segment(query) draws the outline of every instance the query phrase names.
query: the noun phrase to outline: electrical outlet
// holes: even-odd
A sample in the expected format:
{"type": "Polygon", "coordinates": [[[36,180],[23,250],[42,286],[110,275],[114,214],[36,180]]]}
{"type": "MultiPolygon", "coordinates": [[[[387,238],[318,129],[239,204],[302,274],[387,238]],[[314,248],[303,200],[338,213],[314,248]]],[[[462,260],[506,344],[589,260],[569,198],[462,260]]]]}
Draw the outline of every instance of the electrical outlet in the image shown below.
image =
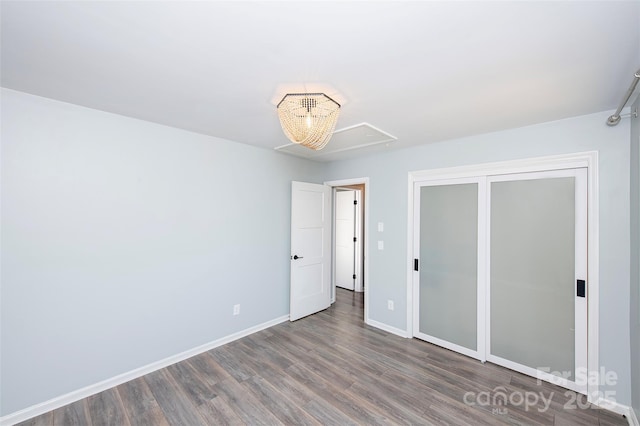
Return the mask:
{"type": "Polygon", "coordinates": [[[240,313],[240,304],[237,304],[233,306],[233,315],[239,315],[240,313]]]}
{"type": "Polygon", "coordinates": [[[392,300],[388,300],[388,310],[389,310],[393,311],[394,309],[394,301],[392,300]]]}

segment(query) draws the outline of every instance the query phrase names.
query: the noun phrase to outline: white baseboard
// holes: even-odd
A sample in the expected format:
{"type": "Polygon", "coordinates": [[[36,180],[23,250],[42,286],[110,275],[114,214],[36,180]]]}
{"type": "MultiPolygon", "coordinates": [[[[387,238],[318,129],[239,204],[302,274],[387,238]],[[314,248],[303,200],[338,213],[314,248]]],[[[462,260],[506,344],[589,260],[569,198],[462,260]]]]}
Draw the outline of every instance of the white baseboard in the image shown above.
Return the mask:
{"type": "Polygon", "coordinates": [[[631,407],[630,406],[629,414],[627,417],[628,421],[630,426],[640,426],[640,423],[633,408],[631,407]]]}
{"type": "Polygon", "coordinates": [[[140,377],[212,349],[289,320],[289,315],[280,317],[235,333],[150,364],[71,392],[7,415],[0,418],[0,426],[8,426],[13,425],[64,406],[90,396],[140,377]]]}
{"type": "Polygon", "coordinates": [[[627,406],[614,401],[613,401],[600,397],[593,403],[599,407],[608,410],[621,415],[625,416],[630,426],[640,426],[638,420],[632,407],[627,406]]]}
{"type": "Polygon", "coordinates": [[[377,321],[368,319],[364,322],[371,326],[399,336],[406,338],[410,338],[406,330],[399,329],[377,321]]]}

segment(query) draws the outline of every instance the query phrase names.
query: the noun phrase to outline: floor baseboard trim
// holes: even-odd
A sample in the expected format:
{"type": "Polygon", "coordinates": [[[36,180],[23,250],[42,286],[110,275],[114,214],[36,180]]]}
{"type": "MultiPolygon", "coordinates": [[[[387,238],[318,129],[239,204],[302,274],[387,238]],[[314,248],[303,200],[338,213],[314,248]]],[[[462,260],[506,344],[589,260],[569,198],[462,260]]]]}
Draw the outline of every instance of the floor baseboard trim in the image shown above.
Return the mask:
{"type": "Polygon", "coordinates": [[[371,326],[405,338],[412,337],[408,335],[406,330],[399,329],[377,321],[369,319],[365,323],[371,326]]]}
{"type": "Polygon", "coordinates": [[[614,401],[600,397],[595,401],[595,405],[600,408],[605,409],[618,414],[625,416],[630,426],[640,426],[638,420],[632,407],[624,405],[614,401]]]}
{"type": "Polygon", "coordinates": [[[630,426],[640,426],[640,423],[634,409],[631,406],[629,410],[629,414],[627,417],[628,421],[630,426]]]}
{"type": "Polygon", "coordinates": [[[202,345],[116,376],[71,392],[7,415],[0,418],[0,426],[6,426],[13,425],[93,395],[166,367],[241,338],[289,320],[289,315],[285,315],[232,334],[202,345]]]}

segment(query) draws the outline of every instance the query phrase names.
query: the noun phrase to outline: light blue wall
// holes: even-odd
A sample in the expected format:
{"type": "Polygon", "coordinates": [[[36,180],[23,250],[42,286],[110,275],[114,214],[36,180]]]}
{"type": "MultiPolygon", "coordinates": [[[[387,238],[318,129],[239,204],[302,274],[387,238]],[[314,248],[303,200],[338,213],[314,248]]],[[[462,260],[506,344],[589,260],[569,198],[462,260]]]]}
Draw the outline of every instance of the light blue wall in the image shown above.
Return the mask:
{"type": "MultiPolygon", "coordinates": [[[[640,419],[640,117],[631,118],[630,157],[631,177],[630,181],[631,189],[631,285],[630,310],[631,356],[632,404],[638,419],[640,419]]],[[[640,96],[633,105],[630,110],[640,110],[640,96]]]]}
{"type": "Polygon", "coordinates": [[[322,165],[266,150],[7,90],[2,90],[2,143],[1,400],[0,415],[5,415],[285,315],[289,313],[290,180],[321,182],[322,165]],[[241,303],[241,316],[232,316],[232,304],[241,303]]]}
{"type": "Polygon", "coordinates": [[[369,252],[369,306],[371,319],[402,329],[406,329],[407,259],[407,185],[409,171],[413,171],[595,150],[599,151],[600,191],[600,362],[608,370],[615,371],[619,377],[617,385],[608,388],[603,386],[602,391],[613,390],[618,402],[627,405],[631,403],[630,378],[629,314],[630,275],[629,270],[629,128],[624,125],[611,128],[604,124],[609,114],[604,112],[570,119],[390,152],[361,159],[330,163],[327,180],[367,176],[371,178],[369,196],[371,232],[368,236],[369,252]],[[376,233],[376,222],[385,222],[384,233],[376,233]],[[387,299],[395,300],[395,311],[387,310],[387,299]],[[384,239],[384,251],[377,250],[377,242],[384,239]]]}

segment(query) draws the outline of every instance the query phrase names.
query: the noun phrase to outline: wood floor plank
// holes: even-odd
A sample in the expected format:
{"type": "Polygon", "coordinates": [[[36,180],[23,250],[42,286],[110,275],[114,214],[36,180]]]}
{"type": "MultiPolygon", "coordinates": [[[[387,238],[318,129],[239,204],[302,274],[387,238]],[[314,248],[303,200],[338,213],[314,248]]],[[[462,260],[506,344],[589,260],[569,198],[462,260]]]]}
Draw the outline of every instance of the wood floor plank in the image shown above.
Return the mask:
{"type": "MultiPolygon", "coordinates": [[[[444,416],[449,408],[455,407],[462,417],[461,421],[468,418],[477,421],[481,424],[490,420],[495,421],[495,425],[501,423],[499,418],[493,418],[491,412],[491,407],[480,405],[473,407],[472,411],[468,411],[471,407],[465,404],[465,395],[469,392],[478,392],[478,390],[458,388],[449,384],[442,382],[436,378],[423,374],[417,374],[407,375],[403,372],[395,371],[390,369],[382,376],[398,387],[397,393],[400,395],[402,387],[426,399],[422,403],[424,407],[427,403],[431,407],[448,407],[443,413],[444,416]]],[[[482,389],[484,392],[488,389],[482,389]]]]}
{"type": "Polygon", "coordinates": [[[412,410],[415,409],[421,411],[434,401],[430,396],[430,392],[427,392],[424,387],[411,386],[406,383],[399,382],[389,375],[376,376],[368,375],[363,375],[358,381],[358,385],[363,386],[369,389],[373,389],[378,393],[386,395],[399,405],[408,407],[412,410]]]}
{"type": "Polygon", "coordinates": [[[449,376],[478,382],[486,385],[492,388],[498,386],[507,384],[510,382],[513,372],[505,368],[489,363],[484,364],[478,361],[446,349],[431,345],[432,346],[429,350],[429,359],[426,363],[429,369],[445,372],[449,376]]]}
{"type": "Polygon", "coordinates": [[[293,364],[304,358],[306,354],[312,350],[311,348],[300,347],[297,342],[289,338],[288,334],[276,334],[281,332],[274,329],[274,336],[265,340],[265,343],[277,350],[293,364]]]}
{"type": "MultiPolygon", "coordinates": [[[[448,415],[450,421],[462,424],[467,423],[473,425],[508,425],[513,424],[508,418],[493,413],[485,407],[471,406],[466,404],[462,399],[460,400],[438,393],[433,393],[430,397],[435,401],[424,411],[438,412],[442,415],[448,415]]],[[[535,424],[551,424],[549,422],[545,423],[532,423],[535,424]]],[[[522,424],[516,422],[515,424],[522,424]]]]}
{"type": "Polygon", "coordinates": [[[232,377],[214,358],[210,352],[204,352],[187,360],[191,366],[195,369],[201,377],[211,385],[221,382],[232,377]]]}
{"type": "Polygon", "coordinates": [[[244,425],[246,424],[235,412],[227,402],[222,398],[217,397],[199,406],[198,410],[202,418],[203,418],[207,425],[219,425],[223,426],[230,425],[228,426],[244,425]]]}
{"type": "Polygon", "coordinates": [[[288,398],[300,406],[304,406],[310,401],[316,398],[315,394],[305,386],[300,383],[289,376],[279,371],[278,372],[270,371],[261,372],[261,377],[275,387],[288,398]]]}
{"type": "Polygon", "coordinates": [[[296,380],[304,384],[320,398],[326,401],[349,417],[354,421],[369,424],[388,424],[392,423],[386,414],[364,399],[359,398],[355,400],[349,398],[338,388],[334,386],[330,382],[314,372],[305,365],[294,365],[285,370],[286,373],[296,380]]]}
{"type": "Polygon", "coordinates": [[[204,424],[204,421],[188,398],[166,369],[162,369],[143,376],[169,424],[174,425],[197,425],[204,424]]]}
{"type": "Polygon", "coordinates": [[[143,378],[137,378],[116,387],[118,393],[123,404],[125,413],[131,424],[139,425],[160,426],[168,426],[168,423],[164,415],[147,384],[143,378]]]}
{"type": "Polygon", "coordinates": [[[599,420],[601,426],[610,426],[623,424],[627,422],[627,419],[621,415],[604,409],[594,408],[597,412],[599,420]]]}
{"type": "MultiPolygon", "coordinates": [[[[247,371],[253,372],[250,378],[249,376],[246,380],[259,374],[259,372],[266,370],[277,370],[281,369],[278,365],[273,363],[270,358],[259,352],[249,344],[240,341],[233,343],[237,343],[229,347],[233,352],[235,356],[235,362],[239,363],[247,371]]],[[[244,379],[238,381],[244,381],[244,379]]]]}
{"type": "Polygon", "coordinates": [[[192,403],[196,407],[216,397],[216,394],[213,389],[213,385],[210,385],[191,365],[188,361],[177,363],[166,368],[168,372],[178,384],[189,398],[192,403]]]}
{"type": "Polygon", "coordinates": [[[554,417],[553,426],[598,426],[600,425],[598,418],[593,418],[577,419],[573,416],[567,413],[556,413],[554,417]]]}
{"type": "Polygon", "coordinates": [[[120,398],[114,387],[87,398],[88,407],[91,420],[93,426],[126,426],[130,425],[120,398]]]}
{"type": "Polygon", "coordinates": [[[266,407],[281,421],[285,424],[302,425],[321,425],[318,421],[295,404],[275,387],[261,377],[254,377],[242,383],[242,384],[258,401],[266,407]]]}
{"type": "Polygon", "coordinates": [[[307,352],[315,348],[317,342],[305,338],[298,333],[298,331],[301,327],[297,324],[292,325],[288,323],[284,323],[273,328],[273,335],[270,340],[279,342],[283,344],[286,344],[296,351],[307,352]]]}
{"type": "Polygon", "coordinates": [[[257,400],[242,387],[240,383],[233,379],[229,379],[216,385],[216,390],[219,395],[218,398],[223,398],[242,421],[252,425],[261,424],[278,425],[283,424],[272,412],[257,400]]]}
{"type": "Polygon", "coordinates": [[[224,346],[218,347],[208,352],[226,371],[230,375],[237,381],[244,381],[258,374],[250,366],[239,361],[237,355],[228,344],[224,346]]]}
{"type": "Polygon", "coordinates": [[[254,338],[248,335],[246,339],[242,339],[242,346],[248,350],[250,350],[253,355],[265,360],[269,362],[270,366],[276,369],[284,369],[293,364],[291,357],[288,357],[276,348],[269,344],[268,338],[254,338]]]}
{"type": "Polygon", "coordinates": [[[395,399],[392,395],[386,394],[378,389],[356,382],[348,389],[344,391],[344,394],[353,399],[362,398],[383,411],[390,418],[393,423],[413,425],[425,423],[421,410],[403,404],[395,399]]]}
{"type": "Polygon", "coordinates": [[[88,403],[88,399],[83,399],[53,411],[53,425],[76,426],[92,425],[91,419],[89,415],[88,403]]]}
{"type": "Polygon", "coordinates": [[[334,368],[331,364],[314,352],[310,352],[301,356],[298,360],[298,364],[322,377],[327,381],[331,383],[334,388],[339,389],[345,389],[351,386],[355,379],[347,375],[342,371],[334,368]]]}
{"type": "Polygon", "coordinates": [[[260,375],[288,398],[303,409],[322,424],[335,425],[342,425],[355,424],[354,420],[350,418],[327,402],[319,398],[317,394],[312,391],[306,386],[293,378],[279,371],[263,371],[260,375]]]}
{"type": "Polygon", "coordinates": [[[362,424],[357,421],[346,416],[346,415],[324,400],[319,399],[317,400],[311,400],[303,406],[304,410],[317,420],[324,425],[357,425],[362,424]]]}
{"type": "Polygon", "coordinates": [[[348,350],[344,350],[339,346],[330,347],[318,346],[312,353],[317,354],[320,358],[342,371],[345,375],[350,377],[356,381],[362,374],[367,374],[379,376],[387,370],[381,365],[363,360],[358,356],[351,355],[348,350]]]}

